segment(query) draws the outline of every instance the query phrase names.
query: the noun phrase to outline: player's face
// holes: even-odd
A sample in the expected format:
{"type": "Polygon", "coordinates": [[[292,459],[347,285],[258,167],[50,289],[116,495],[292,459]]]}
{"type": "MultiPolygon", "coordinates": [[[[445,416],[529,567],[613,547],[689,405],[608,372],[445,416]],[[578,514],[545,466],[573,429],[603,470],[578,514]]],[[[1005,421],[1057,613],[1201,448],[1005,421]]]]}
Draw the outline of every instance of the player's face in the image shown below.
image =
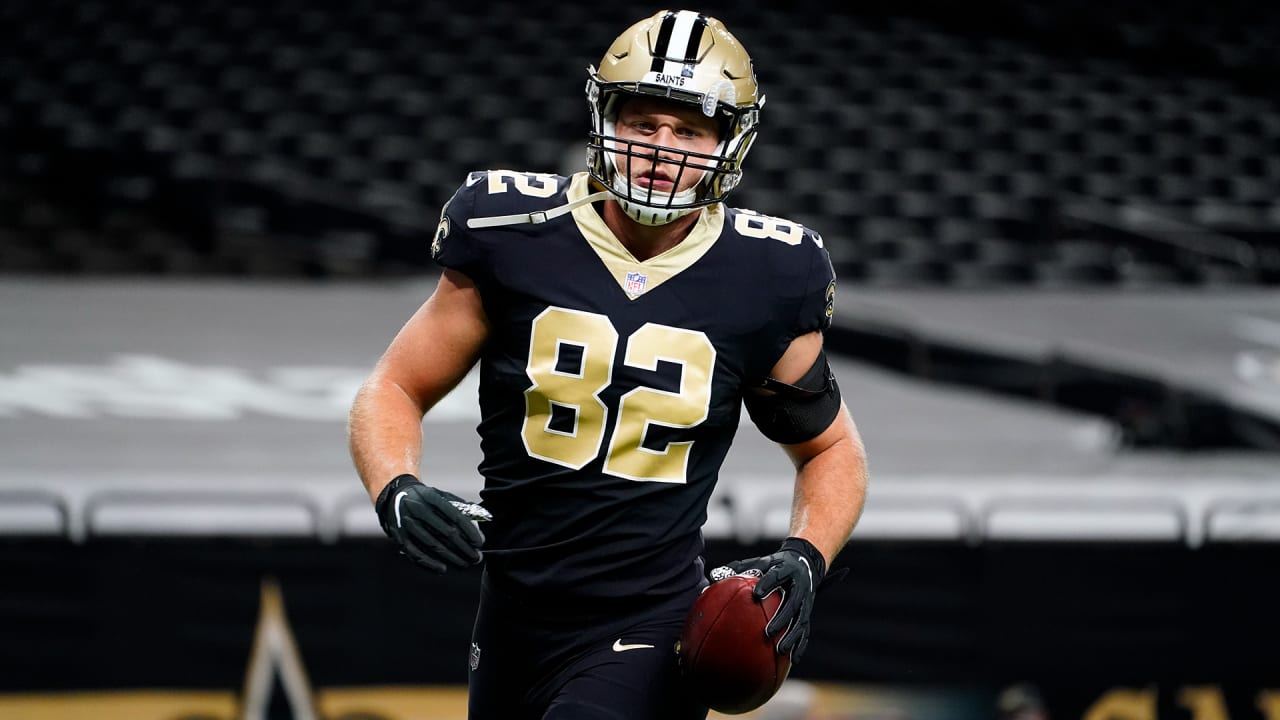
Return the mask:
{"type": "MultiPolygon", "coordinates": [[[[638,157],[620,153],[614,157],[620,172],[628,175],[634,187],[664,193],[677,193],[693,186],[702,178],[703,171],[686,168],[681,175],[680,162],[685,159],[685,152],[712,154],[719,143],[719,129],[717,121],[704,115],[699,109],[683,103],[643,97],[628,99],[618,112],[615,133],[620,140],[642,142],[672,149],[659,152],[656,159],[643,148],[637,148],[638,157]]],[[[700,158],[688,158],[689,165],[705,166],[708,161],[700,158]]]]}

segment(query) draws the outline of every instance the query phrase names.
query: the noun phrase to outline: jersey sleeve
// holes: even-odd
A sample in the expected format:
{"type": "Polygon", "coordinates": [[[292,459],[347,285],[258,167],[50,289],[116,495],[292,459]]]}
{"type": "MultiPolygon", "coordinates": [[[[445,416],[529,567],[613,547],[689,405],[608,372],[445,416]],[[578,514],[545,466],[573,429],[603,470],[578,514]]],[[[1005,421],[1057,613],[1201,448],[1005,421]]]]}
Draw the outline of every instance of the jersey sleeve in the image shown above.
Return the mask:
{"type": "Polygon", "coordinates": [[[468,181],[461,186],[444,206],[431,243],[431,257],[440,267],[457,270],[474,279],[485,270],[486,262],[483,244],[467,226],[467,220],[474,215],[476,196],[475,188],[484,175],[483,171],[469,174],[468,181]]]}
{"type": "Polygon", "coordinates": [[[824,331],[831,325],[833,318],[836,281],[834,271],[829,254],[818,235],[811,230],[806,229],[807,242],[812,242],[807,278],[802,292],[799,298],[796,316],[789,330],[792,338],[815,331],[824,331]]]}

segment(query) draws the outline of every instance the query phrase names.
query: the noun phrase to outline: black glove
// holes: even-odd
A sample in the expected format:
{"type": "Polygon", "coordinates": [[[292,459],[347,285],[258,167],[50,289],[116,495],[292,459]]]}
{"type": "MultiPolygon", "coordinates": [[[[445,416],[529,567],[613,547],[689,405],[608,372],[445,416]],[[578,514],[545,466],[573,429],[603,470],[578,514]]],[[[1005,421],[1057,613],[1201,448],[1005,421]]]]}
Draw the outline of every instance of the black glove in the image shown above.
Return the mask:
{"type": "Polygon", "coordinates": [[[412,475],[404,474],[393,479],[379,494],[375,506],[382,528],[400,547],[401,552],[422,567],[442,575],[448,567],[465,568],[481,563],[482,558],[480,550],[485,537],[471,520],[490,520],[489,513],[477,504],[469,503],[450,493],[427,486],[412,475]]]}
{"type": "Polygon", "coordinates": [[[816,590],[825,576],[825,560],[820,552],[807,540],[797,537],[787,537],[775,554],[757,558],[735,561],[712,570],[710,578],[714,581],[737,575],[755,576],[760,578],[753,592],[758,600],[776,591],[781,591],[783,599],[776,612],[766,627],[766,634],[771,637],[781,634],[775,647],[779,654],[789,654],[793,663],[797,662],[807,647],[811,614],[816,590]]]}

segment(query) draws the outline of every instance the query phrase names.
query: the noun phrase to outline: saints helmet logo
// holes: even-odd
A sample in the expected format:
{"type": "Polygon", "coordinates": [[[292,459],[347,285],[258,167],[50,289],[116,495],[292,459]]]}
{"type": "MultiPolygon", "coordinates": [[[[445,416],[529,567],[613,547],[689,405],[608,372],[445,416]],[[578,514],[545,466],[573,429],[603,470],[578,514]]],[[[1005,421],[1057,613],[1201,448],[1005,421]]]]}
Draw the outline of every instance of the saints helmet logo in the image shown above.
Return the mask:
{"type": "Polygon", "coordinates": [[[442,247],[442,243],[449,233],[450,229],[450,225],[449,220],[446,216],[442,215],[437,227],[431,243],[431,253],[433,258],[439,258],[442,247]]]}

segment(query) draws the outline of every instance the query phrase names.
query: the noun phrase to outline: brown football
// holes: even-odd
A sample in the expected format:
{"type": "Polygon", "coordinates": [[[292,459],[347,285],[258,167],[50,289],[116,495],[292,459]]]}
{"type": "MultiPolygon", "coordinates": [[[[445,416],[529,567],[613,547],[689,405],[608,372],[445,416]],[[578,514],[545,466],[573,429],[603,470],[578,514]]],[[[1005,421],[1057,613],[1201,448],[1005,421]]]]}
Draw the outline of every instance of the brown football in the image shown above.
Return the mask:
{"type": "Polygon", "coordinates": [[[751,594],[759,578],[736,576],[712,583],[695,601],[684,624],[677,649],[681,671],[694,695],[713,710],[728,714],[744,713],[759,707],[774,695],[788,675],[791,663],[788,655],[779,655],[775,649],[776,639],[765,636],[765,627],[781,603],[781,593],[775,592],[758,601],[751,594]]]}

